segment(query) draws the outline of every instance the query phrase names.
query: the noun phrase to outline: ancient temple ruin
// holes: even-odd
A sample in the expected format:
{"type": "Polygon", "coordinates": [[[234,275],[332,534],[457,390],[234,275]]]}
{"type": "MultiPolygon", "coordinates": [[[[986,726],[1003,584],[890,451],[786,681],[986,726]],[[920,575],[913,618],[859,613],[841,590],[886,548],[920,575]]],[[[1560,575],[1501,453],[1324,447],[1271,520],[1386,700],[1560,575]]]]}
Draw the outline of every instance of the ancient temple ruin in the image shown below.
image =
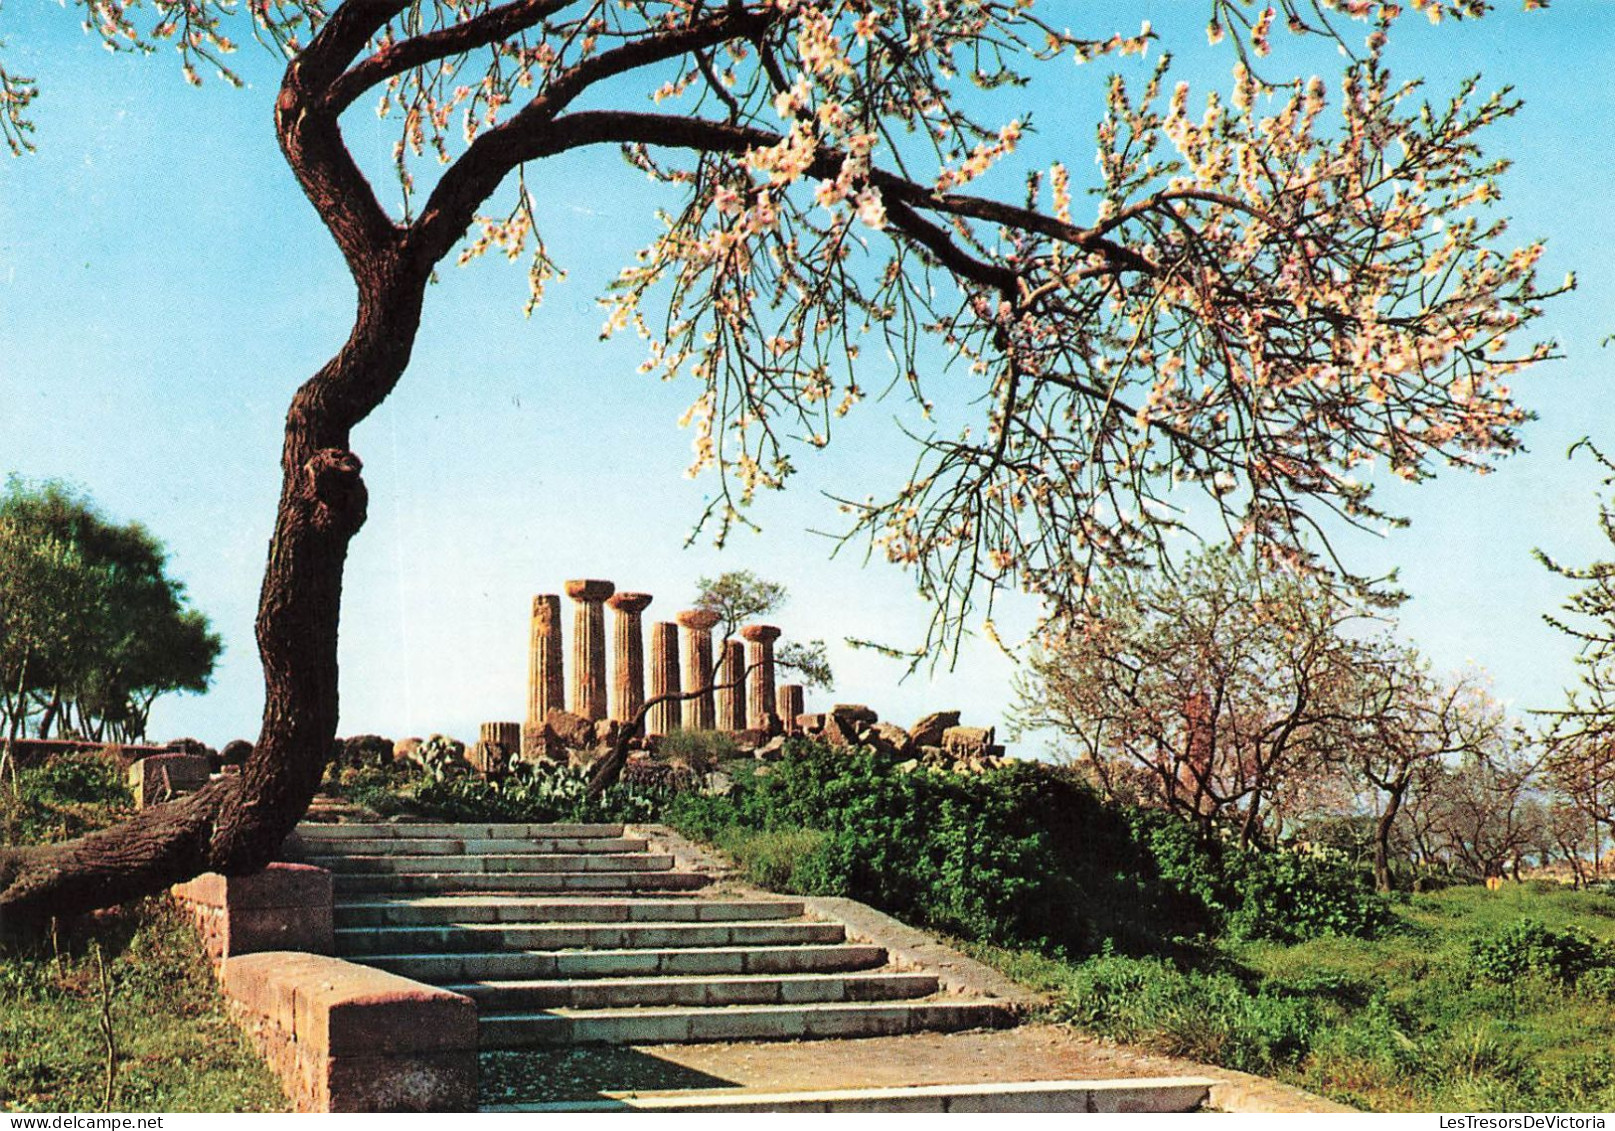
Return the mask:
{"type": "MultiPolygon", "coordinates": [[[[543,594],[533,597],[529,641],[529,676],[526,720],[519,728],[523,758],[539,757],[550,712],[563,711],[591,723],[631,725],[648,701],[654,704],[642,724],[645,735],[660,736],[675,730],[754,732],[767,736],[795,732],[806,701],[801,684],[776,685],[774,647],[782,632],[778,626],[760,624],[738,626],[738,638],[714,642],[719,614],[705,609],[688,609],[649,624],[650,648],[646,650],[644,613],[655,601],[651,593],[619,592],[610,580],[578,579],[565,582],[562,592],[574,603],[569,649],[563,647],[561,594],[543,594]],[[606,608],[612,611],[611,632],[606,630],[606,608]],[[694,690],[702,694],[677,698],[694,690]]],[[[508,737],[519,724],[486,724],[508,737]]]]}

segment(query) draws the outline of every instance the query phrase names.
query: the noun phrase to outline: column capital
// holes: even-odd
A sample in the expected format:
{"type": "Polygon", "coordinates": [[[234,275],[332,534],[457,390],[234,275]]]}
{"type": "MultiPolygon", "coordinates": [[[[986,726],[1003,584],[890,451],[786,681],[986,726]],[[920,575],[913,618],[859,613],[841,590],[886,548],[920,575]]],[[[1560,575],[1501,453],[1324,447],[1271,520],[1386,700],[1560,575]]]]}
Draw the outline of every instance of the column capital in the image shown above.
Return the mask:
{"type": "Polygon", "coordinates": [[[740,635],[743,639],[755,643],[768,643],[778,639],[783,632],[779,627],[770,625],[749,625],[740,629],[740,635]]]}
{"type": "MultiPolygon", "coordinates": [[[[651,594],[632,592],[617,592],[607,598],[607,604],[613,609],[623,613],[634,614],[640,613],[652,603],[653,598],[651,594]]],[[[610,583],[591,582],[596,585],[610,583]]]]}
{"type": "Polygon", "coordinates": [[[679,612],[675,615],[675,622],[685,628],[695,630],[709,630],[716,626],[721,618],[717,612],[704,609],[692,609],[679,612]]]}
{"type": "Polygon", "coordinates": [[[615,584],[608,580],[585,579],[567,580],[563,586],[567,596],[575,601],[603,601],[612,596],[615,591],[615,584]]]}

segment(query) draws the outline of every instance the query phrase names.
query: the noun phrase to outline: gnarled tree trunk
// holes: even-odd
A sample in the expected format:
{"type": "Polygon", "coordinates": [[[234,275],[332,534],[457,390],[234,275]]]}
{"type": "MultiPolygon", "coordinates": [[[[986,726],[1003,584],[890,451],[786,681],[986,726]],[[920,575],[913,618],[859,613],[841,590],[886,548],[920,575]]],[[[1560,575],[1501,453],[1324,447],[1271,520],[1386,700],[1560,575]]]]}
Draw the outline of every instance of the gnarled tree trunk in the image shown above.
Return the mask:
{"type": "Polygon", "coordinates": [[[152,894],[203,872],[248,873],[266,865],[312,801],[339,721],[337,640],[343,573],[349,543],[366,518],[366,493],[359,459],[348,449],[351,430],[389,394],[407,366],[434,257],[411,249],[405,230],[390,223],[343,146],[336,124],[340,108],[324,102],[326,88],[400,4],[394,3],[344,7],[288,69],[277,106],[277,128],[285,158],[346,256],[358,292],[355,322],[344,347],[296,393],[288,411],[282,458],[282,489],[260,597],[256,634],[264,669],[265,707],[259,739],[239,777],[221,779],[190,796],[143,810],[124,823],[65,844],[0,850],[0,934],[23,935],[62,917],[152,894]]]}

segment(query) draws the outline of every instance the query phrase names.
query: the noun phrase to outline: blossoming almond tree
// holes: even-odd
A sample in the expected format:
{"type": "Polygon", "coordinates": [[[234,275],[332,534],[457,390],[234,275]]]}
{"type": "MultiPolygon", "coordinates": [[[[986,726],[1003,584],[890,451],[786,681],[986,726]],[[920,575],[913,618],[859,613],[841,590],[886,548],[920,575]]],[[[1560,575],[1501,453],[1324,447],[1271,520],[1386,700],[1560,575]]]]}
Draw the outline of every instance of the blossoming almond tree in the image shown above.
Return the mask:
{"type": "MultiPolygon", "coordinates": [[[[176,44],[189,77],[228,63],[233,23],[287,58],[275,124],[287,162],[344,255],[358,292],[350,336],[296,394],[286,419],[282,493],[256,624],[267,689],[261,738],[242,776],[77,843],[0,855],[0,910],[12,924],[126,899],[206,869],[242,873],[267,861],[313,794],[337,719],[337,626],[345,549],[364,521],[366,493],[349,435],[404,374],[434,268],[492,250],[528,260],[533,303],[553,273],[523,168],[574,148],[615,145],[670,193],[663,230],[611,286],[609,329],[635,328],[650,339],[648,368],[693,379],[697,466],[720,478],[710,518],[720,535],[756,493],[785,483],[796,448],[821,446],[867,388],[890,380],[926,407],[935,395],[924,341],[960,358],[986,408],[969,431],[922,435],[912,475],[889,496],[852,503],[854,532],[915,572],[943,638],[958,638],[970,600],[1015,585],[1068,609],[1095,567],[1147,562],[1199,492],[1239,539],[1301,564],[1337,565],[1314,535],[1333,511],[1350,521],[1379,520],[1365,472],[1373,464],[1418,481],[1445,462],[1478,467],[1514,447],[1522,414],[1504,382],[1547,349],[1518,341],[1539,311],[1538,246],[1508,249],[1490,209],[1502,164],[1482,157],[1478,135],[1516,106],[1466,87],[1436,105],[1388,73],[1382,51],[1403,6],[1383,0],[1209,0],[1208,31],[1236,64],[1230,93],[1198,93],[1172,81],[1166,55],[1141,89],[1112,78],[1092,186],[1074,175],[1091,157],[1020,170],[1025,190],[995,195],[1028,132],[1023,120],[981,121],[968,84],[1011,89],[1044,63],[1087,61],[1159,49],[1157,33],[1117,5],[1083,9],[1075,32],[1058,22],[1080,13],[1024,0],[159,0],[80,0],[90,28],[116,48],[176,44]],[[372,99],[396,126],[400,209],[390,211],[343,141],[344,114],[372,99]],[[1347,58],[1339,76],[1289,81],[1265,74],[1277,25],[1337,40],[1347,58]]],[[[0,72],[0,130],[14,150],[28,147],[31,80],[0,72]]],[[[1480,15],[1483,0],[1413,0],[1431,18],[1480,15]]]]}
{"type": "Polygon", "coordinates": [[[1091,604],[1047,639],[1017,680],[1017,726],[1058,732],[1107,795],[1157,805],[1193,823],[1207,840],[1226,830],[1243,844],[1276,842],[1287,818],[1316,807],[1292,802],[1331,777],[1329,762],[1338,735],[1353,735],[1363,723],[1360,686],[1370,670],[1388,666],[1399,678],[1402,655],[1373,635],[1363,613],[1315,577],[1289,577],[1220,546],[1182,562],[1173,577],[1152,577],[1137,585],[1124,577],[1106,579],[1090,588],[1091,604]]]}

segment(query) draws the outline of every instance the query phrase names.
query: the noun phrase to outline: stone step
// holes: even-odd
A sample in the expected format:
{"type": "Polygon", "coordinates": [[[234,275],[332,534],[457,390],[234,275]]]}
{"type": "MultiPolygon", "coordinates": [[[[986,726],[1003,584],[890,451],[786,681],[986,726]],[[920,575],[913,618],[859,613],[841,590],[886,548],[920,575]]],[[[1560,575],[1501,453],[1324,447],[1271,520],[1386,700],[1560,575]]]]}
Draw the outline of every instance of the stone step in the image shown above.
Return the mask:
{"type": "Polygon", "coordinates": [[[618,838],[453,838],[357,837],[325,838],[297,834],[286,842],[283,852],[300,856],[375,855],[438,856],[536,854],[598,854],[643,853],[648,849],[648,842],[642,839],[618,838]]]}
{"type": "Polygon", "coordinates": [[[446,989],[473,998],[482,1014],[567,1008],[592,1009],[657,1006],[707,1006],[762,1005],[836,1001],[885,1001],[929,997],[939,990],[935,975],[887,971],[870,972],[719,976],[708,975],[647,978],[609,978],[582,980],[487,981],[446,985],[446,989]]]}
{"type": "Polygon", "coordinates": [[[364,964],[434,984],[500,980],[576,979],[670,975],[763,974],[855,971],[883,966],[888,958],[884,949],[876,946],[840,943],[832,944],[571,950],[444,954],[400,954],[367,956],[364,964]]]}
{"type": "Polygon", "coordinates": [[[350,956],[469,952],[483,953],[495,950],[630,949],[663,949],[689,947],[767,946],[837,943],[845,940],[845,928],[839,923],[811,922],[635,923],[508,924],[343,928],[335,931],[337,954],[350,956]]]}
{"type": "Polygon", "coordinates": [[[982,1001],[932,1001],[890,1003],[836,1002],[795,1005],[740,1005],[721,1008],[678,1007],[608,1010],[581,1010],[485,1015],[479,1019],[479,1042],[482,1049],[518,1048],[562,1044],[639,1044],[867,1037],[1005,1027],[1013,1024],[1013,1014],[1001,1004],[982,1001]]]}
{"type": "Polygon", "coordinates": [[[654,872],[671,870],[674,857],[664,854],[634,853],[593,855],[567,854],[526,854],[447,856],[415,856],[403,854],[366,855],[308,855],[303,862],[337,873],[386,873],[409,874],[463,872],[468,873],[545,872],[654,872]]]}
{"type": "Polygon", "coordinates": [[[801,901],[765,899],[665,898],[566,897],[550,899],[528,899],[495,895],[476,896],[425,896],[387,900],[338,902],[333,909],[337,928],[377,926],[418,926],[491,923],[588,922],[594,923],[763,920],[800,918],[805,911],[801,901]]]}
{"type": "Polygon", "coordinates": [[[409,822],[320,824],[304,822],[297,825],[297,832],[304,837],[324,839],[358,838],[363,839],[395,838],[522,839],[565,838],[604,839],[623,837],[623,826],[618,824],[512,823],[415,823],[409,822]]]}
{"type": "Polygon", "coordinates": [[[727,1089],[706,1089],[677,1092],[631,1093],[595,1100],[538,1104],[492,1105],[480,1109],[487,1112],[555,1113],[626,1111],[666,1113],[842,1113],[1187,1113],[1203,1108],[1216,1081],[1201,1076],[1104,1080],[1057,1080],[993,1082],[785,1092],[727,1089]]]}
{"type": "Polygon", "coordinates": [[[432,871],[419,873],[340,873],[333,876],[334,889],[337,894],[406,892],[413,893],[496,892],[594,892],[691,891],[708,885],[712,879],[704,874],[670,871],[636,872],[455,872],[432,871]]]}

